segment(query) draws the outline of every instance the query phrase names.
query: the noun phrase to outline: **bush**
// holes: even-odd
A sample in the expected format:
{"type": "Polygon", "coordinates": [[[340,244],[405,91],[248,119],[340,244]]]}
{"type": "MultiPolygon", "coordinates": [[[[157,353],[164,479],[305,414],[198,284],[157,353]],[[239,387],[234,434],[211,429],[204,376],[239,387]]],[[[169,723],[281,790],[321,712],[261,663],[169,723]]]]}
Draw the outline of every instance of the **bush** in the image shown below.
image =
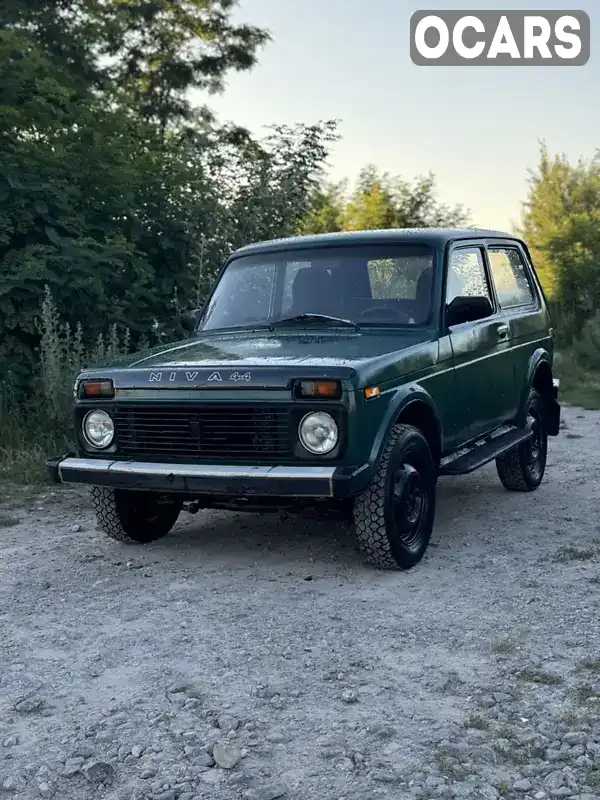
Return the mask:
{"type": "Polygon", "coordinates": [[[598,311],[584,323],[580,336],[573,341],[572,350],[573,357],[578,364],[585,369],[591,371],[600,371],[600,311],[598,311]]]}
{"type": "Polygon", "coordinates": [[[600,312],[597,312],[583,324],[581,332],[578,336],[574,336],[568,344],[563,344],[559,341],[555,364],[555,371],[561,382],[560,392],[562,401],[589,409],[600,409],[600,312]]]}

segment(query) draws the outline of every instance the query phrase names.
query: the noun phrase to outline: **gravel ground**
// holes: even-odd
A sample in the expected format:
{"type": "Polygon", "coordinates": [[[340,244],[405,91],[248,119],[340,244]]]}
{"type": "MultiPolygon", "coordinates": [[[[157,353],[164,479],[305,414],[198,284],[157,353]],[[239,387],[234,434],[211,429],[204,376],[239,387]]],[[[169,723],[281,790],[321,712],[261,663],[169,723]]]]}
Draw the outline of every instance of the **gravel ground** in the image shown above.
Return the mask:
{"type": "Polygon", "coordinates": [[[562,798],[600,800],[600,530],[597,514],[600,414],[565,408],[565,430],[551,442],[547,477],[540,490],[527,496],[505,492],[492,465],[470,476],[440,480],[437,527],[428,557],[409,573],[382,573],[363,565],[346,530],[336,524],[217,513],[182,516],[173,534],[155,545],[134,549],[109,541],[95,529],[85,492],[57,489],[34,499],[5,498],[0,509],[0,797],[76,799],[246,800],[374,800],[378,798],[562,798]]]}

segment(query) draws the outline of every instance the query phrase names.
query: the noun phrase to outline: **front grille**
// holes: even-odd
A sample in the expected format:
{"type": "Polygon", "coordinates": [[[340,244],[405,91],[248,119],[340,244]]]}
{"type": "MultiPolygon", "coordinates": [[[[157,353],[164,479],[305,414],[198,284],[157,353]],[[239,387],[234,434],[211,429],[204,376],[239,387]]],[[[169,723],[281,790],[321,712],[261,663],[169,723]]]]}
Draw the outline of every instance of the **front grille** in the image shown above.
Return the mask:
{"type": "Polygon", "coordinates": [[[254,407],[247,405],[219,406],[203,405],[173,406],[123,405],[114,409],[114,416],[118,449],[121,454],[134,457],[195,460],[200,459],[244,459],[256,461],[287,457],[291,454],[289,409],[284,407],[254,407]]]}

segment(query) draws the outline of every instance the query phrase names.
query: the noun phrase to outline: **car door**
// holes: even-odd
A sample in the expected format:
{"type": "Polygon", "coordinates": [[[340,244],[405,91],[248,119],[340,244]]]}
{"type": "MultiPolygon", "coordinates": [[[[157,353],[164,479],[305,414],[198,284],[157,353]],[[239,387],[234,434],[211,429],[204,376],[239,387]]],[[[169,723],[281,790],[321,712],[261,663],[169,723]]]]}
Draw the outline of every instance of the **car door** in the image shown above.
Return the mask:
{"type": "Polygon", "coordinates": [[[487,248],[490,274],[498,305],[498,316],[508,328],[507,347],[501,356],[506,362],[505,370],[512,370],[513,386],[508,405],[509,419],[517,414],[521,394],[525,386],[529,362],[534,351],[541,345],[540,338],[547,338],[547,320],[528,268],[525,256],[517,242],[488,241],[487,248]]]}
{"type": "Polygon", "coordinates": [[[491,287],[483,243],[455,245],[448,253],[446,269],[446,306],[457,296],[488,297],[495,312],[487,318],[451,326],[448,331],[452,352],[456,393],[454,441],[459,445],[490,432],[506,420],[513,392],[514,378],[509,361],[503,357],[509,346],[506,322],[498,317],[495,299],[491,287]]]}

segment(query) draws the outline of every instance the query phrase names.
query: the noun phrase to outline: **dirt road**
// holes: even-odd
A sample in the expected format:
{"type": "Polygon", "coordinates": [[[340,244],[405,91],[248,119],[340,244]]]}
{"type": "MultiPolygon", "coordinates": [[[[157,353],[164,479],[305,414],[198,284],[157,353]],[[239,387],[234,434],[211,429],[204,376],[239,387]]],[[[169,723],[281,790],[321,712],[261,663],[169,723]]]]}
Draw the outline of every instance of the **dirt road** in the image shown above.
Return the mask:
{"type": "Polygon", "coordinates": [[[209,800],[374,800],[378,798],[600,798],[600,522],[598,516],[600,413],[565,409],[566,429],[551,444],[547,476],[540,490],[527,496],[505,492],[491,466],[469,477],[441,480],[435,536],[426,560],[409,573],[380,573],[362,563],[346,530],[333,524],[227,514],[183,515],[173,535],[152,546],[132,549],[107,540],[96,530],[84,492],[56,489],[36,499],[5,499],[0,508],[0,798],[209,800]]]}

